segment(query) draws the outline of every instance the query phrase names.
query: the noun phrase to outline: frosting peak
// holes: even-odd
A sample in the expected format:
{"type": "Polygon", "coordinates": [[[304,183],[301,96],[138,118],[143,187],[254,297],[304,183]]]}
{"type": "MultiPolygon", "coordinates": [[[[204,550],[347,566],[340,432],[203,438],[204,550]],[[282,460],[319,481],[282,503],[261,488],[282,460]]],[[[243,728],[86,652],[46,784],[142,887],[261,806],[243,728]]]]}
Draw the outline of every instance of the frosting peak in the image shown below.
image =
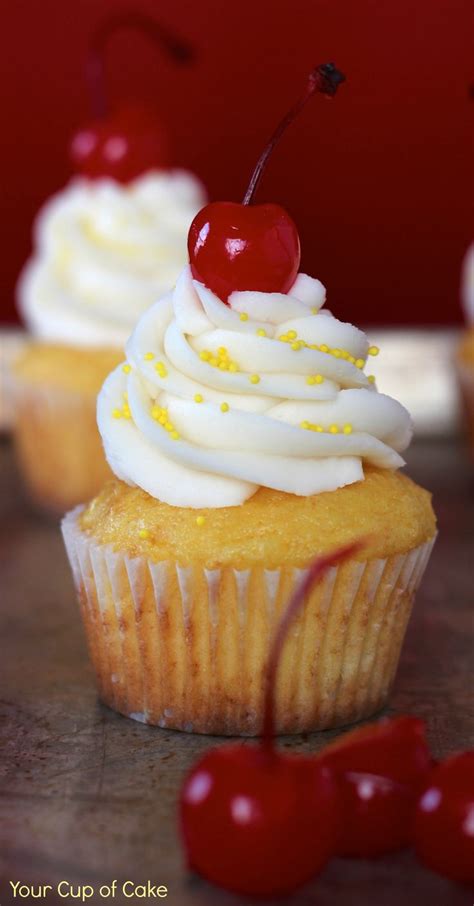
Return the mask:
{"type": "Polygon", "coordinates": [[[366,335],[353,325],[341,322],[323,308],[326,292],[321,282],[300,273],[288,293],[233,292],[227,305],[204,286],[193,280],[189,268],[184,269],[173,291],[151,307],[140,319],[127,344],[127,362],[108,377],[98,398],[98,421],[108,461],[116,476],[173,506],[220,507],[242,504],[260,485],[303,496],[328,491],[363,479],[362,461],[393,470],[404,464],[400,454],[410,442],[412,431],[409,414],[398,402],[378,392],[363,369],[370,349],[366,335]]]}
{"type": "Polygon", "coordinates": [[[37,218],[34,231],[35,253],[24,269],[18,285],[18,303],[26,324],[34,334],[46,340],[64,342],[78,346],[123,346],[140,315],[157,299],[173,286],[186,260],[186,241],[189,225],[194,215],[204,202],[202,185],[189,172],[177,171],[150,172],[125,186],[108,179],[94,181],[75,179],[45,204],[37,218]]]}

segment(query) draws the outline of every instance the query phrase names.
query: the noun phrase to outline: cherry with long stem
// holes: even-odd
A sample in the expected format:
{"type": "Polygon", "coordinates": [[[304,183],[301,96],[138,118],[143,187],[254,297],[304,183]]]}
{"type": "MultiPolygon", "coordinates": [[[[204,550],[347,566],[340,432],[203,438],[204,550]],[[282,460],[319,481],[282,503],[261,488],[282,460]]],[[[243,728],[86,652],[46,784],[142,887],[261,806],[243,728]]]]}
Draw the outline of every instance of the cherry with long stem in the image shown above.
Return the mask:
{"type": "Polygon", "coordinates": [[[209,750],[193,768],[186,779],[181,793],[180,810],[181,825],[189,866],[214,883],[226,889],[253,896],[275,896],[289,893],[318,873],[324,866],[334,851],[341,822],[338,792],[331,771],[316,759],[282,753],[273,746],[275,681],[284,643],[290,626],[314,585],[333,567],[345,561],[362,549],[362,543],[356,542],[316,560],[293,596],[276,633],[268,660],[263,741],[258,746],[229,745],[209,750]]]}
{"type": "Polygon", "coordinates": [[[100,24],[91,41],[85,69],[91,97],[94,120],[77,130],[72,138],[70,146],[70,156],[76,172],[90,179],[111,178],[123,183],[127,183],[150,170],[163,169],[170,165],[169,142],[168,130],[162,124],[155,110],[142,104],[134,103],[123,104],[112,112],[109,104],[105,66],[107,49],[112,38],[120,31],[137,31],[157,45],[177,64],[186,64],[192,61],[194,54],[192,47],[167,27],[144,14],[131,11],[112,16],[100,24]]]}
{"type": "Polygon", "coordinates": [[[162,49],[176,64],[189,64],[194,58],[194,50],[192,46],[166,26],[142,13],[131,11],[112,16],[101,23],[97,29],[91,41],[86,61],[85,73],[90,92],[93,115],[98,118],[103,118],[111,112],[107,93],[105,67],[106,50],[112,38],[120,31],[137,31],[162,49]]]}
{"type": "Polygon", "coordinates": [[[338,87],[346,78],[344,74],[337,69],[332,62],[315,67],[309,75],[305,90],[293,107],[289,110],[280,122],[266,145],[254,169],[246,192],[242,202],[244,206],[252,203],[269,158],[288,127],[297,117],[305,105],[317,91],[329,97],[333,97],[336,93],[338,87]]]}
{"type": "Polygon", "coordinates": [[[197,214],[189,230],[188,249],[192,276],[213,291],[222,301],[227,302],[233,291],[253,291],[269,293],[287,293],[297,277],[300,260],[300,243],[297,228],[291,217],[281,206],[274,204],[254,204],[254,198],[270,156],[286,130],[295,119],[312,96],[319,93],[332,98],[345,77],[331,62],[313,68],[308,77],[304,92],[282,119],[266,145],[253,172],[242,204],[227,202],[215,202],[208,205],[197,214]]]}

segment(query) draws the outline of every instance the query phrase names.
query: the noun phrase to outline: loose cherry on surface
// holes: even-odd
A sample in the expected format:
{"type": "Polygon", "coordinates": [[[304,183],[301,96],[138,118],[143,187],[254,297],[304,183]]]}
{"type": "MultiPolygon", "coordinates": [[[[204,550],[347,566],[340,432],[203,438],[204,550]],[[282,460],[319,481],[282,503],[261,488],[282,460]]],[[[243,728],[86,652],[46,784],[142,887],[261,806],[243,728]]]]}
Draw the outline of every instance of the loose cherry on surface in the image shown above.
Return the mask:
{"type": "Polygon", "coordinates": [[[431,870],[452,880],[464,883],[474,883],[474,749],[447,759],[433,768],[416,808],[413,835],[416,854],[431,870]]]}
{"type": "Polygon", "coordinates": [[[117,15],[106,20],[99,28],[91,44],[86,70],[86,74],[90,87],[94,118],[75,132],[70,143],[70,157],[76,172],[91,179],[107,177],[122,183],[126,183],[151,169],[165,168],[170,165],[170,145],[168,133],[155,111],[145,105],[126,103],[116,111],[110,112],[105,87],[105,51],[110,38],[118,31],[124,29],[137,30],[157,43],[177,63],[186,63],[192,59],[192,51],[188,46],[157,22],[142,14],[130,12],[117,15]]]}
{"type": "Polygon", "coordinates": [[[337,846],[337,853],[342,856],[371,858],[399,849],[410,844],[414,811],[420,790],[433,764],[426,740],[424,722],[416,717],[402,716],[391,719],[385,719],[348,733],[326,748],[318,758],[333,771],[340,792],[345,816],[337,846]]]}
{"type": "Polygon", "coordinates": [[[227,202],[214,202],[203,208],[196,216],[191,225],[188,238],[188,249],[192,273],[195,279],[203,283],[225,302],[233,291],[244,290],[285,293],[290,289],[298,272],[300,260],[300,243],[296,225],[288,213],[278,204],[253,205],[252,201],[269,157],[287,127],[295,118],[313,94],[319,92],[329,97],[335,95],[338,85],[346,78],[331,64],[324,64],[311,71],[305,92],[280,123],[258,161],[242,204],[227,202]]]}
{"type": "Polygon", "coordinates": [[[332,855],[341,819],[337,790],[331,772],[323,762],[304,756],[282,754],[274,748],[274,697],[275,679],[282,650],[291,621],[302,605],[314,583],[332,567],[348,558],[360,549],[360,545],[350,545],[315,561],[291,601],[279,626],[269,657],[264,715],[263,742],[257,745],[234,744],[211,750],[202,757],[186,778],[180,798],[180,821],[189,867],[220,887],[251,896],[275,896],[288,894],[317,874],[332,855]]]}

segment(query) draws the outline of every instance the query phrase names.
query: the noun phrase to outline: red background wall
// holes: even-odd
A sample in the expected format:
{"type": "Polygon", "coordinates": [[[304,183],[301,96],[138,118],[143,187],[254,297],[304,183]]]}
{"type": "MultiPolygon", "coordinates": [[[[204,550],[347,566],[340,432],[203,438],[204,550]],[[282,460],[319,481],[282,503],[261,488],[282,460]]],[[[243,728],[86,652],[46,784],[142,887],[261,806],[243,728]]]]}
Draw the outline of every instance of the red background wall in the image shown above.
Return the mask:
{"type": "Polygon", "coordinates": [[[460,261],[471,234],[473,150],[469,138],[474,112],[468,98],[468,83],[473,80],[471,0],[237,0],[133,0],[128,4],[108,0],[17,0],[4,9],[0,39],[2,234],[0,266],[0,315],[3,320],[14,320],[13,288],[18,271],[29,250],[31,222],[39,203],[65,183],[69,173],[65,147],[70,133],[89,113],[81,66],[90,29],[107,11],[133,7],[161,17],[195,42],[200,55],[193,70],[176,70],[137,34],[116,36],[108,57],[112,96],[137,95],[156,103],[174,133],[177,162],[193,169],[203,177],[213,198],[238,199],[243,193],[252,166],[274,124],[299,91],[312,64],[333,59],[349,78],[333,103],[315,98],[282,143],[268,171],[258,200],[275,200],[287,206],[300,226],[304,268],[321,278],[329,287],[331,306],[339,315],[358,322],[397,323],[449,323],[459,319],[458,290],[460,261]]]}

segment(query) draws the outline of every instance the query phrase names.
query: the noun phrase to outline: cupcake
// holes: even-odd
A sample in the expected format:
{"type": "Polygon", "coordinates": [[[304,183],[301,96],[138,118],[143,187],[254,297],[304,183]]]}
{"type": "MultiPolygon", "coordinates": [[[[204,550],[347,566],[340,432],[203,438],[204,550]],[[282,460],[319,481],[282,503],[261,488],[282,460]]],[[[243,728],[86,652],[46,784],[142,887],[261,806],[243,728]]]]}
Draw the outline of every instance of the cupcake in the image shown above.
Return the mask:
{"type": "MultiPolygon", "coordinates": [[[[430,495],[399,472],[412,432],[409,414],[397,401],[379,393],[365,367],[375,350],[361,329],[339,320],[325,308],[325,288],[319,280],[299,272],[299,237],[290,216],[278,205],[214,203],[201,210],[191,226],[188,245],[190,258],[174,289],[141,317],[126,347],[127,359],[109,375],[98,397],[98,423],[107,459],[115,478],[88,504],[70,512],[62,525],[102,701],[122,714],[150,724],[203,733],[254,735],[261,732],[265,669],[270,643],[283,608],[314,556],[364,537],[364,551],[331,571],[308,598],[287,642],[274,698],[278,733],[293,733],[343,725],[382,709],[390,692],[413,599],[430,554],[436,531],[430,495]]],[[[331,68],[315,70],[325,89],[331,68]]]]}
{"type": "Polygon", "coordinates": [[[466,329],[462,332],[456,353],[456,367],[461,399],[463,405],[465,430],[472,458],[474,458],[474,243],[472,243],[465,256],[463,264],[461,284],[461,300],[467,324],[466,329]]]}
{"type": "Polygon", "coordinates": [[[95,494],[110,475],[95,422],[95,398],[106,376],[123,358],[123,346],[140,314],[173,285],[185,260],[187,228],[204,197],[200,183],[189,173],[180,171],[161,172],[146,173],[124,187],[116,181],[76,179],[44,206],[35,225],[35,252],[21,275],[18,286],[18,308],[32,336],[15,365],[15,438],[22,472],[34,498],[44,506],[61,511],[95,494]]]}
{"type": "Polygon", "coordinates": [[[98,117],[76,132],[69,147],[76,177],[44,206],[35,225],[33,254],[18,282],[18,308],[32,338],[15,367],[16,437],[20,466],[33,497],[44,506],[61,511],[95,494],[110,476],[95,423],[95,398],[108,372],[123,358],[123,346],[139,316],[154,302],[173,287],[186,259],[186,237],[190,222],[206,198],[201,183],[190,172],[174,168],[167,134],[153,109],[130,101],[109,112],[104,81],[106,45],[116,30],[134,27],[163,46],[169,56],[184,63],[191,52],[186,45],[146,16],[130,13],[112,17],[100,25],[91,43],[87,69],[98,117]]]}

